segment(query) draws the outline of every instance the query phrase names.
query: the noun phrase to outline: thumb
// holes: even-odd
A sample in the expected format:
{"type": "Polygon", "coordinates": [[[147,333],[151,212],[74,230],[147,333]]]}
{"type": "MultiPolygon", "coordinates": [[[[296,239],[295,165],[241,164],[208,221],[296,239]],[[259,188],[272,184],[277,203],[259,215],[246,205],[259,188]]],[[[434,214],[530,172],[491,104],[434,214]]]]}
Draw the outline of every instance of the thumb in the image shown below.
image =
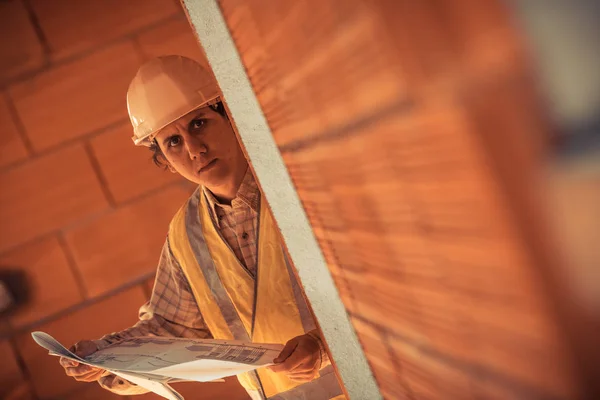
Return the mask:
{"type": "Polygon", "coordinates": [[[298,345],[298,341],[295,338],[287,342],[282,351],[273,361],[276,364],[284,362],[294,351],[298,345]]]}
{"type": "Polygon", "coordinates": [[[77,356],[81,357],[85,357],[90,355],[97,351],[97,345],[93,342],[88,340],[84,340],[77,343],[73,346],[74,348],[74,352],[77,356]]]}

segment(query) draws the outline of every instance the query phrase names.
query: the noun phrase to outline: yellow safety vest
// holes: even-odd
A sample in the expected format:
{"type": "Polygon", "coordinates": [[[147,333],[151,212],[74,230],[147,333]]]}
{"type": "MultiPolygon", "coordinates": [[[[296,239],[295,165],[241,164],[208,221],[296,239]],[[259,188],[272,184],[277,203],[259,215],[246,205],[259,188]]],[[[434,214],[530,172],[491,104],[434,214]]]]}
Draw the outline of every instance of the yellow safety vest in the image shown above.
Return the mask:
{"type": "MultiPolygon", "coordinates": [[[[199,188],[173,218],[169,231],[169,242],[173,255],[181,267],[189,283],[204,320],[215,339],[252,341],[258,343],[272,343],[285,344],[288,340],[314,329],[315,325],[285,254],[281,246],[278,231],[264,200],[261,201],[258,234],[258,253],[256,279],[244,268],[216,229],[203,190],[199,188]]],[[[314,400],[345,399],[332,368],[322,369],[319,377],[310,382],[302,384],[290,380],[283,374],[278,374],[264,368],[237,376],[240,382],[253,399],[300,400],[314,400]]]]}

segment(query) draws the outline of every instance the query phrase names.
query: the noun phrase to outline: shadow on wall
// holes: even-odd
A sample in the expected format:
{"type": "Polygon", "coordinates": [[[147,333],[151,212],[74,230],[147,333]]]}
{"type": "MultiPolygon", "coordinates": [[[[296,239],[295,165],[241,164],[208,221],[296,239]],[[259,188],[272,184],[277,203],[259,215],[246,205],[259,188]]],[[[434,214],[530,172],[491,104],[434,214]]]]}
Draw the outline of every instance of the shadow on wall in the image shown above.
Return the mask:
{"type": "Polygon", "coordinates": [[[0,319],[7,318],[21,306],[26,304],[31,297],[31,293],[30,280],[24,271],[8,267],[2,266],[0,269],[0,319]]]}

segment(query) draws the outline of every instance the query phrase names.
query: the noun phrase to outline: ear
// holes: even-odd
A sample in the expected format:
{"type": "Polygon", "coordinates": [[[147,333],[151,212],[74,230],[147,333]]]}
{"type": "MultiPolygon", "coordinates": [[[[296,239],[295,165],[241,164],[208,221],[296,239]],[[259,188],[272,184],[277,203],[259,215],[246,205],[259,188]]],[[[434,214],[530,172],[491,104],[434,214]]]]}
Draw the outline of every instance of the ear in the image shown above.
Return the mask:
{"type": "Polygon", "coordinates": [[[167,166],[168,170],[172,173],[177,173],[177,172],[171,164],[167,164],[167,166]]]}

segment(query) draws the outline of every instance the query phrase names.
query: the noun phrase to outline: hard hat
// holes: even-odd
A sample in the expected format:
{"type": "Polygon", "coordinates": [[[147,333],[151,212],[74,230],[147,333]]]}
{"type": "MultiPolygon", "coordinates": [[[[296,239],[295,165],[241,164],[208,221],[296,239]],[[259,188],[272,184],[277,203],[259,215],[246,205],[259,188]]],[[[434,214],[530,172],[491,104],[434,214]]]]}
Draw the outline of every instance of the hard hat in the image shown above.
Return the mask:
{"type": "Polygon", "coordinates": [[[152,136],[165,126],[194,110],[203,106],[215,104],[220,100],[220,92],[217,84],[211,72],[194,60],[179,55],[171,55],[156,58],[141,66],[130,84],[127,94],[127,103],[129,116],[134,130],[133,142],[137,145],[150,146],[152,136]]]}

